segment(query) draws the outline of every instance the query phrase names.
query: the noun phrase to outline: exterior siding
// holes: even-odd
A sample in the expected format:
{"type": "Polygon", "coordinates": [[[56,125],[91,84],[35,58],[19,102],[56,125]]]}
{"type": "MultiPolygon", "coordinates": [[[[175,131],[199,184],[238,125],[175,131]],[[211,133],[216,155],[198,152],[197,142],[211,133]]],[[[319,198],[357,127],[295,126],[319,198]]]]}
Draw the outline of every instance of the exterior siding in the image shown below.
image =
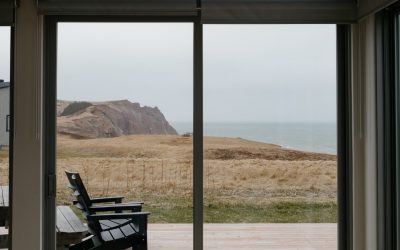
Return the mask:
{"type": "Polygon", "coordinates": [[[0,88],[0,147],[9,145],[9,132],[7,132],[7,117],[10,113],[10,87],[6,87],[4,88],[0,88]]]}

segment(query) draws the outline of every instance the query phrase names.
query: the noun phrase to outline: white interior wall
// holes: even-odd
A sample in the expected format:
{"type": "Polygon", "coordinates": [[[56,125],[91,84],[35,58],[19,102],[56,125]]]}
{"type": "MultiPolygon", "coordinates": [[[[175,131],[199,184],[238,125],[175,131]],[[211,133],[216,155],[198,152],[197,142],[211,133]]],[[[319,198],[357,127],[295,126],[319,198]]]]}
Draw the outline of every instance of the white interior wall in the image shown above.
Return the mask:
{"type": "Polygon", "coordinates": [[[353,103],[353,206],[354,213],[353,222],[354,229],[353,234],[353,242],[354,250],[377,250],[377,182],[376,178],[377,170],[376,147],[376,97],[375,74],[375,19],[372,14],[356,24],[352,25],[352,49],[353,53],[352,57],[353,103]]]}
{"type": "Polygon", "coordinates": [[[37,14],[35,0],[20,0],[16,14],[15,35],[15,80],[14,119],[15,123],[14,128],[14,154],[13,177],[12,246],[14,250],[41,250],[42,240],[42,184],[41,153],[41,107],[40,103],[41,89],[41,19],[37,14]]]}

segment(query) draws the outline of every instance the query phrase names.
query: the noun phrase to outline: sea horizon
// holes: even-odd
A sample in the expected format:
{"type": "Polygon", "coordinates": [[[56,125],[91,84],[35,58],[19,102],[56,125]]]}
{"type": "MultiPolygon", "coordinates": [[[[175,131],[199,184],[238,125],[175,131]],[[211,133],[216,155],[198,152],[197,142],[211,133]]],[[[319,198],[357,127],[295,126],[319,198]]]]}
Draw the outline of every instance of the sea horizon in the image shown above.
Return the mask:
{"type": "MultiPolygon", "coordinates": [[[[313,152],[335,154],[337,153],[336,122],[288,122],[284,123],[266,122],[204,122],[204,136],[214,136],[238,138],[267,143],[279,145],[285,148],[313,152]]],[[[175,128],[179,134],[192,133],[193,129],[193,122],[178,122],[169,122],[175,128]]]]}

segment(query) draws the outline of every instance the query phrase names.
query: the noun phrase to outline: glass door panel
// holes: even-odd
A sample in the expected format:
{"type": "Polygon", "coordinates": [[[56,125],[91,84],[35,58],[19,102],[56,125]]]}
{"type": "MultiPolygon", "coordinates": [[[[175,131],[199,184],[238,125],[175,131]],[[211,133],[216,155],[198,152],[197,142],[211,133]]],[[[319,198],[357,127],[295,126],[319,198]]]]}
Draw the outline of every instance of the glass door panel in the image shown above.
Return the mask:
{"type": "Polygon", "coordinates": [[[337,249],[336,162],[336,25],[205,25],[204,30],[204,212],[205,219],[204,234],[205,249],[337,249]]]}
{"type": "Polygon", "coordinates": [[[10,27],[0,27],[0,186],[9,186],[9,154],[10,132],[10,91],[10,48],[11,31],[10,27]]]}
{"type": "MultiPolygon", "coordinates": [[[[10,146],[11,138],[11,78],[10,74],[11,72],[11,27],[2,26],[0,29],[0,200],[2,201],[0,205],[0,231],[6,238],[9,233],[9,223],[10,221],[8,213],[9,207],[9,178],[11,158],[11,150],[10,146]]],[[[7,239],[0,242],[0,249],[8,249],[8,243],[7,239]]]]}
{"type": "MultiPolygon", "coordinates": [[[[81,221],[87,223],[83,212],[72,205],[71,193],[65,171],[79,172],[88,193],[92,197],[125,196],[123,202],[136,201],[144,201],[142,211],[150,211],[148,231],[149,249],[190,249],[192,245],[192,165],[193,74],[193,23],[58,23],[57,115],[57,205],[70,207],[81,221]]],[[[59,236],[58,245],[64,244],[65,239],[59,236]]]]}

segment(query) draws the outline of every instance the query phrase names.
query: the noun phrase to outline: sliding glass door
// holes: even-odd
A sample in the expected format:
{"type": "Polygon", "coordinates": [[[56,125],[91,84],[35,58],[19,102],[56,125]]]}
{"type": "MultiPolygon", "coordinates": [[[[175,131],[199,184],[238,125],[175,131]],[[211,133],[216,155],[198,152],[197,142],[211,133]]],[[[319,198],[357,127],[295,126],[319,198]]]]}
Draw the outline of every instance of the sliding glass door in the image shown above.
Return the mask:
{"type": "Polygon", "coordinates": [[[205,249],[337,249],[337,202],[336,87],[336,25],[204,25],[204,214],[205,218],[204,239],[205,249]]]}
{"type": "Polygon", "coordinates": [[[9,181],[11,161],[11,125],[11,99],[12,101],[11,92],[11,27],[0,26],[0,248],[8,248],[8,229],[10,224],[9,211],[9,181]]]}
{"type": "MultiPolygon", "coordinates": [[[[148,223],[148,237],[149,249],[191,249],[193,244],[192,222],[193,154],[192,144],[193,118],[193,23],[77,23],[59,22],[58,26],[57,63],[57,235],[57,246],[73,244],[60,226],[65,218],[68,222],[68,208],[72,209],[81,220],[86,223],[85,209],[78,209],[74,206],[68,181],[65,171],[79,173],[85,187],[91,198],[96,197],[123,196],[123,204],[127,202],[143,202],[142,211],[150,212],[148,223]]],[[[128,235],[119,235],[111,228],[118,226],[121,221],[113,221],[112,224],[102,221],[103,234],[110,232],[112,239],[117,240],[128,235]]]]}
{"type": "MultiPolygon", "coordinates": [[[[91,205],[97,197],[123,197],[128,206],[142,202],[141,210],[150,212],[147,231],[149,249],[305,249],[337,249],[338,245],[338,173],[337,152],[337,111],[336,25],[201,25],[197,19],[172,22],[151,22],[132,20],[109,22],[112,18],[98,22],[102,18],[60,17],[48,17],[46,27],[45,121],[45,131],[51,131],[45,142],[46,209],[55,213],[46,223],[49,247],[53,247],[51,240],[56,238],[59,247],[78,243],[92,229],[87,215],[98,208],[85,208],[80,197],[82,190],[73,193],[66,172],[73,173],[73,179],[79,174],[91,205]],[[83,225],[80,239],[73,241],[63,233],[59,218],[68,220],[68,216],[76,217],[77,225],[83,225]],[[56,195],[51,192],[54,183],[56,195]]],[[[121,225],[121,221],[101,222],[101,230],[109,231],[105,241],[117,240],[128,236],[123,232],[117,234],[110,232],[121,225]]]]}

